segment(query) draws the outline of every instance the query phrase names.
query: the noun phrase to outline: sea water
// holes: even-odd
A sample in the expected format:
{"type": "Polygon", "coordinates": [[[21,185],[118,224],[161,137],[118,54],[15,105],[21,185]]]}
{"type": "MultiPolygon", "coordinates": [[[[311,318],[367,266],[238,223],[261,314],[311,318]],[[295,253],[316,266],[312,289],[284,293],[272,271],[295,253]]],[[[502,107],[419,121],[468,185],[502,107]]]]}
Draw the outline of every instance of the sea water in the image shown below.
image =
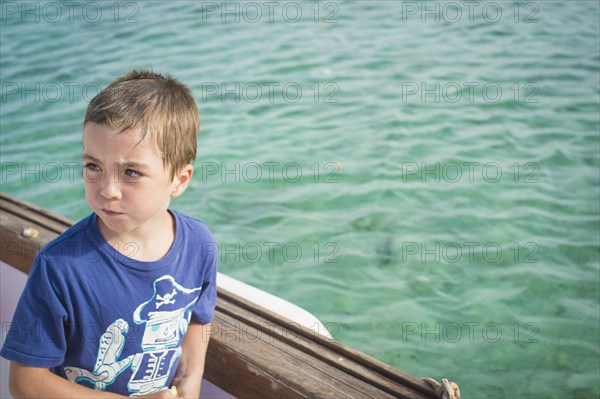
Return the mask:
{"type": "Polygon", "coordinates": [[[456,380],[467,398],[588,398],[600,396],[599,369],[599,117],[599,3],[594,1],[399,2],[385,1],[188,2],[182,1],[31,2],[1,2],[0,39],[2,191],[78,220],[89,213],[83,194],[81,166],[81,125],[87,101],[114,78],[136,66],[171,73],[191,86],[203,117],[194,178],[186,194],[172,202],[174,207],[207,221],[220,245],[220,271],[298,304],[320,317],[335,338],[413,375],[456,380]]]}

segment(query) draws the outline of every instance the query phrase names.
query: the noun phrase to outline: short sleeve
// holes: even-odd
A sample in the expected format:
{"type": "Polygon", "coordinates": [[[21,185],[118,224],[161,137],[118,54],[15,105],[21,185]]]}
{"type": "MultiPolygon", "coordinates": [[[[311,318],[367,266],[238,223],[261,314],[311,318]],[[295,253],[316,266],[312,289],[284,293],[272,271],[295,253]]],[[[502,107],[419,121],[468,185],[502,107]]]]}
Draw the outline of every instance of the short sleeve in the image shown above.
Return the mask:
{"type": "Polygon", "coordinates": [[[202,324],[210,323],[213,319],[217,296],[216,277],[217,273],[218,261],[217,247],[216,243],[212,243],[212,245],[203,246],[205,252],[203,258],[204,265],[203,269],[205,271],[200,295],[192,310],[192,320],[202,324]]]}
{"type": "Polygon", "coordinates": [[[8,360],[17,362],[27,366],[44,367],[54,367],[63,363],[66,350],[65,325],[67,321],[67,313],[56,292],[56,288],[52,281],[50,265],[41,253],[36,256],[24,289],[16,308],[15,313],[3,346],[0,355],[8,360]]]}

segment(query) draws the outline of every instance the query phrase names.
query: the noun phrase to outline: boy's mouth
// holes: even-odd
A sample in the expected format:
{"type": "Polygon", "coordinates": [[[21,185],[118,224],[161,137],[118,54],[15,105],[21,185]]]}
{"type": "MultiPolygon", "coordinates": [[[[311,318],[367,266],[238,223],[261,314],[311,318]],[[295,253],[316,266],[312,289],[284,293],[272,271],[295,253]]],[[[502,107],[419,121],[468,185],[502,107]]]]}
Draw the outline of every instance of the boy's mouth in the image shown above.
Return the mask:
{"type": "Polygon", "coordinates": [[[119,215],[124,213],[121,212],[116,212],[106,209],[103,208],[102,211],[105,214],[109,216],[114,216],[119,215]]]}

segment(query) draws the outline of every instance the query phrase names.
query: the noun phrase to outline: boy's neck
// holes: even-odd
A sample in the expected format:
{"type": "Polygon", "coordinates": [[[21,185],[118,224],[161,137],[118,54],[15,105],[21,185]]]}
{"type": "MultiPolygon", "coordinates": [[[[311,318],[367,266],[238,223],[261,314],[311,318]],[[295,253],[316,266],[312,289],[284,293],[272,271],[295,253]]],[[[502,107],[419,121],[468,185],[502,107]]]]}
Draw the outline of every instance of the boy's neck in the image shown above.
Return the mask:
{"type": "Polygon", "coordinates": [[[166,210],[165,213],[158,222],[156,227],[146,226],[124,234],[117,234],[106,227],[100,218],[97,219],[98,227],[103,237],[113,248],[126,257],[140,261],[146,262],[157,261],[163,258],[169,251],[175,239],[176,227],[174,216],[166,210]]]}

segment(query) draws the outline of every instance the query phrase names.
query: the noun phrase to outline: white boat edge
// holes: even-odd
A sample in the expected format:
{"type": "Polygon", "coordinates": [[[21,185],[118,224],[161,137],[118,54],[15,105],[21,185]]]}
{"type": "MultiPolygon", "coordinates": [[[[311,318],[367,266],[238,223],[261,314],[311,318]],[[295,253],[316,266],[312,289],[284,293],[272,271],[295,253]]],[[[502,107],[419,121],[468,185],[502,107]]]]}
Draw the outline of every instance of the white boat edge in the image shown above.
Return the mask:
{"type": "Polygon", "coordinates": [[[332,337],[327,329],[318,318],[306,310],[288,301],[219,272],[217,275],[217,286],[242,297],[270,311],[286,317],[293,323],[306,327],[319,334],[327,338],[332,339],[332,337]]]}

